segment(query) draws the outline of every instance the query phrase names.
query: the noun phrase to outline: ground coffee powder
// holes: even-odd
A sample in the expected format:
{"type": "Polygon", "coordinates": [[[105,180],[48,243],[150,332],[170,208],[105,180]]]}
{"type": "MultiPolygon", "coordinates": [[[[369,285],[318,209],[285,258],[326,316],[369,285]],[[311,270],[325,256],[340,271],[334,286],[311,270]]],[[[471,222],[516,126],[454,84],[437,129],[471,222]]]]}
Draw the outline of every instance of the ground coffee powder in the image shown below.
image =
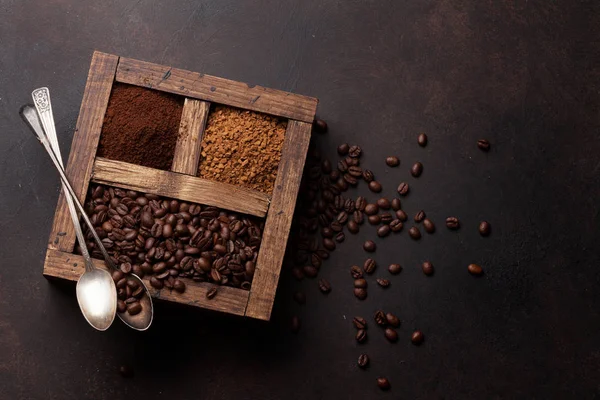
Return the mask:
{"type": "Polygon", "coordinates": [[[287,126],[287,121],[264,114],[223,106],[215,106],[210,112],[206,129],[203,137],[201,159],[199,167],[199,177],[232,184],[245,186],[268,194],[272,193],[273,188],[281,155],[281,151],[287,126]]]}
{"type": "Polygon", "coordinates": [[[98,156],[164,170],[170,170],[173,159],[184,99],[178,96],[137,86],[116,83],[113,88],[104,121],[98,149],[98,156]]]}

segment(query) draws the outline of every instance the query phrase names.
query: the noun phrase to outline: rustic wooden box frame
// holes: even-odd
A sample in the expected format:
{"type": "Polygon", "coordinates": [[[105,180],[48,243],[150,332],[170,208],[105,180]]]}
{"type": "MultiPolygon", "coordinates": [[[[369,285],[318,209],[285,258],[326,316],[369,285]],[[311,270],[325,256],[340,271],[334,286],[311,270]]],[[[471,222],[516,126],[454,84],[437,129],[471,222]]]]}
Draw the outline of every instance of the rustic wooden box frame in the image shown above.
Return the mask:
{"type": "MultiPolygon", "coordinates": [[[[94,51],[67,166],[66,172],[79,199],[84,202],[90,181],[222,208],[267,218],[254,276],[250,291],[222,286],[214,299],[208,300],[205,295],[213,284],[188,280],[185,293],[178,294],[165,289],[160,290],[150,289],[155,298],[269,321],[274,299],[308,147],[318,99],[150,63],[94,51]],[[211,102],[261,112],[288,119],[288,125],[272,196],[247,188],[206,180],[196,176],[200,159],[200,146],[211,102]],[[96,157],[96,152],[111,91],[115,82],[130,84],[185,96],[179,135],[171,172],[96,157]]],[[[76,281],[84,271],[83,257],[73,254],[76,239],[64,195],[61,191],[50,236],[43,270],[44,276],[76,281]]],[[[97,267],[106,268],[104,261],[94,260],[97,267]]]]}

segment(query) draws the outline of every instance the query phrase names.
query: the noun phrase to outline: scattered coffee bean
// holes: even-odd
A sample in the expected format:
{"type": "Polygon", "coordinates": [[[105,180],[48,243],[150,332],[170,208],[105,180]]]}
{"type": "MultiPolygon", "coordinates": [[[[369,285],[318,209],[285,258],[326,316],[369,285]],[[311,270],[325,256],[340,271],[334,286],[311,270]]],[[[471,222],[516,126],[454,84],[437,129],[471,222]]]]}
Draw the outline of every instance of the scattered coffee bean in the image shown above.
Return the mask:
{"type": "Polygon", "coordinates": [[[469,264],[468,266],[468,270],[472,275],[479,276],[483,274],[483,270],[482,267],[477,264],[469,264]]]}
{"type": "Polygon", "coordinates": [[[331,285],[327,280],[323,279],[319,280],[319,288],[322,293],[326,294],[330,292],[331,290],[331,285]]]}
{"type": "Polygon", "coordinates": [[[449,217],[447,218],[446,219],[446,224],[447,228],[455,230],[459,228],[460,224],[458,218],[454,217],[449,217]]]}
{"type": "Polygon", "coordinates": [[[356,210],[353,214],[353,220],[359,225],[363,224],[364,220],[364,214],[362,211],[356,210]]]}
{"type": "Polygon", "coordinates": [[[396,212],[396,216],[400,221],[405,222],[407,221],[408,217],[405,211],[403,210],[397,210],[396,212]]]}
{"type": "Polygon", "coordinates": [[[385,288],[389,287],[391,283],[390,280],[382,278],[379,278],[375,281],[377,281],[378,285],[384,288],[385,288]]]}
{"type": "Polygon", "coordinates": [[[355,337],[357,342],[359,343],[363,343],[366,341],[367,337],[367,331],[364,329],[359,329],[357,332],[355,337]]]}
{"type": "Polygon", "coordinates": [[[386,159],[386,164],[390,167],[395,167],[399,165],[400,164],[400,160],[395,156],[388,156],[386,159]]]}
{"type": "Polygon", "coordinates": [[[479,232],[481,236],[487,236],[490,234],[491,228],[490,224],[486,221],[482,221],[479,225],[479,232]]]}
{"type": "Polygon", "coordinates": [[[377,225],[381,223],[381,217],[378,215],[370,215],[368,218],[369,223],[372,225],[377,225]]]}
{"type": "Polygon", "coordinates": [[[358,357],[357,364],[358,366],[363,369],[367,368],[367,367],[369,363],[369,358],[367,354],[362,354],[358,357]]]}
{"type": "Polygon", "coordinates": [[[403,182],[401,183],[400,183],[397,189],[398,194],[402,196],[406,196],[407,195],[409,191],[409,187],[408,183],[404,182],[403,182]]]}
{"type": "Polygon", "coordinates": [[[423,221],[423,226],[426,232],[430,234],[434,233],[435,231],[435,226],[433,222],[430,219],[426,218],[423,221]]]}
{"type": "Polygon", "coordinates": [[[177,278],[173,284],[173,288],[176,292],[181,293],[183,293],[184,292],[186,287],[185,284],[185,283],[178,279],[177,278]]]}
{"type": "Polygon", "coordinates": [[[427,135],[423,133],[420,133],[418,137],[418,143],[421,147],[425,147],[427,145],[428,139],[427,135]]]}
{"type": "Polygon", "coordinates": [[[323,238],[333,238],[334,234],[334,231],[330,228],[332,227],[323,227],[321,231],[321,236],[322,234],[323,238]]]}
{"type": "Polygon", "coordinates": [[[374,317],[375,322],[380,326],[385,326],[387,325],[387,321],[385,313],[381,310],[379,310],[375,312],[374,317]]]}
{"type": "Polygon", "coordinates": [[[334,170],[329,174],[330,181],[333,182],[337,182],[341,176],[341,174],[338,169],[334,170]]]}
{"type": "Polygon", "coordinates": [[[426,215],[424,211],[422,210],[421,210],[415,215],[414,220],[415,222],[419,223],[423,221],[425,219],[426,215]]]}
{"type": "Polygon", "coordinates": [[[393,219],[393,215],[388,212],[380,214],[381,223],[386,224],[390,224],[393,219]]]}
{"type": "Polygon", "coordinates": [[[355,203],[355,207],[357,210],[364,211],[366,207],[367,203],[367,201],[364,197],[360,196],[356,199],[355,203]]]}
{"type": "Polygon", "coordinates": [[[127,305],[127,313],[133,316],[138,314],[142,311],[142,307],[139,301],[135,301],[127,305]]]}
{"type": "Polygon", "coordinates": [[[423,168],[423,167],[422,163],[418,162],[417,162],[412,166],[411,171],[411,173],[413,177],[418,177],[422,174],[423,168]]]}
{"type": "Polygon", "coordinates": [[[348,154],[350,147],[347,143],[343,143],[338,146],[337,151],[339,155],[344,156],[347,154],[348,154]]]}
{"type": "Polygon", "coordinates": [[[322,161],[321,165],[321,169],[322,173],[326,174],[330,174],[332,170],[332,165],[330,161],[326,159],[322,161]]]}
{"type": "Polygon", "coordinates": [[[303,272],[306,277],[311,278],[315,278],[318,274],[318,269],[315,267],[311,265],[307,265],[303,267],[303,272]]]}
{"type": "Polygon", "coordinates": [[[361,147],[357,146],[358,145],[354,145],[349,148],[349,150],[348,155],[353,158],[359,158],[361,155],[362,151],[361,147]]]}
{"type": "Polygon", "coordinates": [[[377,230],[377,236],[380,237],[384,237],[388,236],[391,230],[390,226],[388,225],[381,225],[377,230]]]}
{"type": "Polygon", "coordinates": [[[432,263],[428,261],[424,261],[422,265],[422,270],[424,274],[429,276],[433,275],[434,271],[434,268],[432,263]]]}
{"type": "Polygon", "coordinates": [[[293,333],[297,333],[300,329],[301,325],[300,319],[298,316],[294,315],[292,318],[291,325],[291,329],[293,333]]]}
{"type": "Polygon", "coordinates": [[[374,203],[370,203],[365,206],[364,213],[367,215],[373,215],[377,214],[379,210],[379,206],[378,205],[374,203]]]}
{"type": "Polygon", "coordinates": [[[355,179],[363,177],[362,176],[362,170],[360,167],[356,166],[349,166],[348,169],[348,174],[355,178],[355,179]]]}
{"type": "Polygon", "coordinates": [[[294,299],[298,304],[303,305],[306,303],[306,297],[305,293],[300,291],[296,291],[293,296],[294,299]]]}
{"type": "Polygon", "coordinates": [[[393,327],[399,327],[400,325],[400,321],[398,317],[391,313],[386,313],[386,319],[388,324],[393,327]]]}
{"type": "Polygon", "coordinates": [[[335,250],[336,246],[335,241],[329,238],[324,238],[323,241],[323,247],[328,250],[331,251],[335,250]]]}
{"type": "Polygon", "coordinates": [[[367,290],[363,288],[355,288],[354,290],[354,294],[359,300],[363,300],[366,299],[367,295],[367,290]]]}
{"type": "Polygon", "coordinates": [[[358,278],[360,279],[355,279],[354,283],[354,287],[357,288],[367,288],[367,283],[366,279],[362,278],[358,278]]]}
{"type": "Polygon", "coordinates": [[[485,139],[480,139],[479,141],[478,139],[477,146],[483,151],[489,151],[490,147],[491,146],[489,141],[485,139]]]}
{"type": "Polygon", "coordinates": [[[402,266],[399,264],[393,263],[395,264],[391,264],[388,266],[388,270],[390,274],[395,275],[399,274],[402,270],[402,266]]]}
{"type": "Polygon", "coordinates": [[[132,368],[128,365],[121,365],[119,368],[119,372],[121,376],[125,378],[129,378],[133,377],[134,373],[133,368],[132,368]]]}
{"type": "Polygon", "coordinates": [[[388,379],[383,377],[379,377],[376,381],[377,382],[377,386],[382,390],[386,391],[390,389],[391,386],[388,379]]]}
{"type": "Polygon", "coordinates": [[[376,248],[376,246],[375,242],[371,240],[366,240],[363,245],[363,249],[367,252],[375,252],[376,248]]]}
{"type": "Polygon", "coordinates": [[[375,180],[374,175],[374,173],[370,170],[366,169],[364,170],[363,171],[363,179],[365,182],[370,183],[375,180]]]}
{"type": "Polygon", "coordinates": [[[376,261],[371,258],[367,258],[364,263],[363,268],[364,272],[370,275],[371,274],[375,271],[376,267],[376,261]]]}
{"type": "Polygon", "coordinates": [[[388,341],[393,342],[397,342],[398,338],[398,335],[396,331],[392,328],[386,328],[385,331],[385,336],[388,341]]]}
{"type": "Polygon", "coordinates": [[[399,198],[395,198],[391,200],[391,208],[395,211],[397,211],[401,209],[401,201],[399,198]]]}
{"type": "Polygon", "coordinates": [[[349,221],[348,220],[347,227],[349,232],[355,234],[359,232],[359,226],[357,222],[353,219],[349,221]]]}
{"type": "Polygon", "coordinates": [[[345,239],[345,234],[343,232],[339,232],[335,237],[335,241],[339,243],[342,243],[345,239]]]}
{"type": "Polygon", "coordinates": [[[363,270],[359,267],[355,265],[351,267],[350,271],[351,275],[354,279],[358,279],[363,277],[363,270]]]}
{"type": "Polygon", "coordinates": [[[355,186],[359,183],[358,182],[357,178],[348,173],[347,173],[343,175],[343,179],[350,185],[355,186]]]}
{"type": "Polygon", "coordinates": [[[353,318],[353,323],[356,329],[361,330],[366,330],[367,328],[367,321],[363,318],[359,316],[357,316],[353,318]]]}
{"type": "Polygon", "coordinates": [[[414,331],[411,337],[411,340],[413,344],[418,345],[422,344],[424,340],[424,334],[420,331],[414,331]]]}
{"type": "Polygon", "coordinates": [[[403,228],[403,224],[399,219],[395,219],[390,222],[389,226],[392,232],[400,232],[403,228]]]}
{"type": "Polygon", "coordinates": [[[360,162],[358,158],[354,158],[350,156],[349,156],[345,158],[345,160],[349,167],[353,166],[357,166],[361,163],[360,162]]]}
{"type": "Polygon", "coordinates": [[[313,125],[314,130],[319,133],[326,133],[327,131],[327,123],[323,120],[318,118],[314,120],[313,125]]]}
{"type": "Polygon", "coordinates": [[[344,160],[340,160],[337,165],[337,168],[340,173],[345,173],[348,169],[348,165],[346,161],[344,160]]]}
{"type": "Polygon", "coordinates": [[[409,234],[411,238],[415,240],[419,240],[421,238],[421,234],[418,228],[414,226],[412,226],[409,230],[409,234]]]}
{"type": "MultiPolygon", "coordinates": [[[[296,280],[300,281],[301,280],[304,278],[304,273],[302,268],[297,266],[292,269],[292,274],[296,280]]],[[[152,277],[151,279],[151,285],[153,285],[154,286],[152,282],[152,277]]],[[[159,281],[161,284],[162,286],[162,282],[159,281]]]]}
{"type": "Polygon", "coordinates": [[[389,210],[391,206],[390,200],[386,198],[381,198],[377,200],[377,206],[381,209],[385,210],[389,210]]]}
{"type": "Polygon", "coordinates": [[[368,187],[369,185],[369,188],[372,192],[377,193],[381,192],[382,188],[382,185],[377,181],[373,180],[374,181],[369,182],[368,187]]]}
{"type": "Polygon", "coordinates": [[[206,294],[206,298],[210,300],[211,299],[212,299],[216,296],[218,291],[217,287],[213,286],[208,290],[206,294]]]}

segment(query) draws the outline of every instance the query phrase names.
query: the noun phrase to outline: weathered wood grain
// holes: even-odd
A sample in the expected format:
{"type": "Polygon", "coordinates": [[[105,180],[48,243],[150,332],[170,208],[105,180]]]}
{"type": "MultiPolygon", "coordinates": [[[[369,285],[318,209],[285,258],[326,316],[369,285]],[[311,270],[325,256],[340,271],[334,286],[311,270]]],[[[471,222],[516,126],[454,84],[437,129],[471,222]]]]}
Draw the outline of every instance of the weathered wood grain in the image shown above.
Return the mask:
{"type": "Polygon", "coordinates": [[[290,120],[287,129],[277,176],[257,261],[255,273],[246,312],[246,316],[264,320],[269,320],[278,283],[280,272],[293,215],[311,134],[311,124],[305,122],[290,120]]]}
{"type": "MultiPolygon", "coordinates": [[[[248,300],[249,292],[245,290],[223,286],[219,286],[217,295],[212,299],[206,299],[206,292],[215,285],[204,282],[196,282],[185,279],[186,287],[185,292],[181,294],[167,289],[157,290],[151,287],[149,283],[149,279],[143,279],[148,287],[153,298],[163,300],[239,315],[244,315],[245,308],[248,300]]],[[[77,281],[84,271],[84,261],[82,256],[59,251],[48,248],[44,266],[44,276],[59,278],[71,281],[77,281]]],[[[108,269],[104,262],[100,260],[93,260],[95,266],[104,269],[108,269]]]]}
{"type": "MultiPolygon", "coordinates": [[[[98,52],[94,52],[82,101],[66,169],[66,173],[73,188],[80,200],[84,201],[92,169],[93,160],[96,153],[103,122],[111,91],[118,63],[119,57],[112,55],[98,52]]],[[[61,191],[48,244],[50,248],[69,252],[73,250],[76,238],[67,204],[63,194],[61,191]]]]}
{"type": "Polygon", "coordinates": [[[174,156],[171,171],[191,175],[197,175],[201,152],[201,143],[210,108],[210,103],[194,99],[186,98],[184,104],[174,156]]]}
{"type": "Polygon", "coordinates": [[[216,182],[193,176],[185,175],[107,159],[97,157],[94,165],[91,179],[95,182],[158,195],[201,204],[215,206],[229,210],[261,217],[265,217],[269,204],[269,197],[261,192],[251,189],[224,183],[216,182]]]}
{"type": "Polygon", "coordinates": [[[116,81],[169,92],[185,96],[283,117],[311,123],[314,119],[318,100],[314,98],[272,89],[247,84],[226,79],[137,60],[122,57],[117,68],[116,81]]]}

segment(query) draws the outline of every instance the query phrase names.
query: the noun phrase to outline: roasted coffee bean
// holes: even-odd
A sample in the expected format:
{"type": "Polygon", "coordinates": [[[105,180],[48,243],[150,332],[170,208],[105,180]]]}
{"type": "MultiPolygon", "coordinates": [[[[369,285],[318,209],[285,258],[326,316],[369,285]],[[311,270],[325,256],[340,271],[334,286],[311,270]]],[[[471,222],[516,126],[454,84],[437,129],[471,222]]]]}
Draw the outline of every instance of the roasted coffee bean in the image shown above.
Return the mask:
{"type": "Polygon", "coordinates": [[[339,155],[344,156],[347,154],[348,154],[350,146],[346,143],[345,143],[338,145],[337,151],[339,155]]]}
{"type": "Polygon", "coordinates": [[[390,286],[391,282],[387,279],[382,278],[378,278],[376,281],[377,281],[378,285],[384,288],[386,288],[390,286]]]}
{"type": "Polygon", "coordinates": [[[483,151],[489,151],[489,150],[491,146],[489,141],[485,139],[479,139],[477,143],[478,148],[482,150],[483,151]]]}
{"type": "Polygon", "coordinates": [[[369,363],[369,358],[367,354],[362,354],[358,357],[357,364],[358,366],[363,369],[367,368],[367,367],[369,363]]]}
{"type": "Polygon", "coordinates": [[[379,208],[377,204],[373,203],[369,204],[367,204],[364,210],[364,213],[367,215],[374,215],[378,213],[379,208]]]}
{"type": "Polygon", "coordinates": [[[382,185],[377,181],[374,180],[370,182],[369,183],[368,185],[370,190],[375,193],[378,193],[382,191],[382,185]]]}
{"type": "Polygon", "coordinates": [[[162,274],[167,268],[167,266],[165,262],[159,262],[155,264],[154,264],[152,268],[154,274],[162,274]]]}
{"type": "Polygon", "coordinates": [[[364,215],[362,211],[356,210],[353,214],[353,220],[359,225],[363,224],[364,220],[364,215]]]}
{"type": "Polygon", "coordinates": [[[118,313],[122,313],[126,311],[127,310],[127,306],[125,302],[123,300],[119,299],[117,301],[117,311],[118,313]]]}
{"type": "Polygon", "coordinates": [[[332,227],[323,227],[321,231],[321,235],[325,238],[332,238],[334,235],[334,231],[330,228],[332,227]]]}
{"type": "MultiPolygon", "coordinates": [[[[120,270],[113,270],[111,274],[113,280],[116,284],[118,282],[125,277],[125,274],[120,270]]],[[[103,194],[103,191],[102,192],[103,194]]]]}
{"type": "Polygon", "coordinates": [[[365,210],[367,203],[366,199],[364,197],[360,196],[356,198],[355,205],[356,210],[363,211],[365,210]]]}
{"type": "Polygon", "coordinates": [[[375,322],[380,326],[386,326],[387,324],[387,320],[385,314],[382,310],[379,310],[375,312],[374,317],[375,322]]]}
{"type": "Polygon", "coordinates": [[[377,200],[377,203],[376,203],[380,210],[381,209],[386,210],[390,209],[391,205],[390,200],[386,198],[381,198],[377,200]]]}
{"type": "Polygon", "coordinates": [[[119,268],[124,274],[128,274],[131,273],[132,269],[132,267],[131,263],[127,262],[123,262],[125,263],[121,263],[119,268]]]}
{"type": "Polygon", "coordinates": [[[366,299],[367,295],[367,290],[363,288],[354,288],[354,294],[359,300],[363,300],[366,299]]]}
{"type": "Polygon", "coordinates": [[[482,221],[479,225],[479,232],[481,236],[487,236],[490,234],[491,228],[490,224],[486,221],[482,221]]]}
{"type": "Polygon", "coordinates": [[[329,175],[329,178],[331,182],[337,182],[338,180],[341,176],[340,172],[336,169],[337,170],[333,170],[329,175]]]}
{"type": "Polygon", "coordinates": [[[422,163],[418,162],[416,162],[411,168],[411,173],[413,177],[418,177],[422,174],[423,168],[423,167],[422,163]]]}
{"type": "Polygon", "coordinates": [[[348,214],[345,212],[347,211],[342,211],[337,215],[336,220],[342,225],[346,223],[348,219],[348,214]]]}
{"type": "Polygon", "coordinates": [[[396,216],[400,221],[405,222],[407,221],[408,217],[404,210],[397,210],[396,212],[396,216]]]}
{"type": "Polygon", "coordinates": [[[354,212],[356,208],[354,200],[350,199],[346,199],[344,203],[344,211],[349,214],[354,212]]]}
{"type": "Polygon", "coordinates": [[[362,177],[362,170],[360,167],[356,166],[349,166],[348,169],[348,174],[355,178],[359,178],[362,177]]]}
{"type": "Polygon", "coordinates": [[[341,223],[336,219],[330,225],[330,226],[334,233],[335,232],[341,232],[343,229],[343,227],[341,223]]]}
{"type": "Polygon", "coordinates": [[[403,228],[403,224],[400,220],[396,219],[395,219],[390,222],[389,226],[392,232],[400,232],[403,228]]]}
{"type": "Polygon", "coordinates": [[[156,277],[154,276],[153,275],[150,279],[150,283],[152,287],[159,290],[163,288],[163,282],[156,277]]]}
{"type": "Polygon", "coordinates": [[[361,268],[357,266],[352,266],[350,270],[351,275],[354,279],[358,279],[363,277],[363,272],[361,268]]]}
{"type": "Polygon", "coordinates": [[[398,194],[402,196],[406,196],[407,195],[409,191],[409,187],[408,183],[404,182],[403,182],[401,183],[400,183],[397,189],[398,194]]]}
{"type": "Polygon", "coordinates": [[[389,327],[385,329],[385,336],[388,341],[393,342],[397,342],[398,338],[398,335],[395,329],[389,327]]]}
{"type": "Polygon", "coordinates": [[[414,331],[411,337],[411,340],[413,344],[418,345],[422,344],[424,340],[424,334],[420,331],[414,331]]]}
{"type": "Polygon", "coordinates": [[[381,223],[381,217],[378,215],[370,215],[368,218],[369,223],[372,225],[377,225],[381,223]]]}
{"type": "Polygon", "coordinates": [[[385,161],[388,166],[391,167],[396,167],[400,164],[400,160],[395,156],[388,156],[385,161]]]}
{"type": "Polygon", "coordinates": [[[128,281],[126,277],[123,277],[115,284],[117,289],[121,289],[126,287],[128,281]]]}
{"type": "Polygon", "coordinates": [[[313,121],[313,128],[316,132],[321,133],[326,133],[327,131],[327,124],[324,120],[317,118],[313,121]]]}
{"type": "Polygon", "coordinates": [[[398,317],[391,313],[386,313],[386,318],[388,325],[389,325],[393,327],[399,327],[400,325],[400,321],[398,317]]]}
{"type": "Polygon", "coordinates": [[[142,311],[142,307],[138,300],[135,302],[128,305],[127,306],[127,313],[133,316],[138,314],[142,311]]]}
{"type": "Polygon", "coordinates": [[[353,218],[352,220],[348,221],[347,226],[349,232],[355,234],[359,232],[359,226],[353,218]]]}
{"type": "Polygon", "coordinates": [[[212,299],[217,295],[218,289],[216,286],[212,286],[206,293],[206,298],[210,300],[211,299],[212,299]]]}
{"type": "Polygon", "coordinates": [[[306,303],[306,294],[305,296],[304,292],[298,291],[296,291],[293,296],[294,299],[298,304],[303,305],[306,303]]]}
{"type": "Polygon", "coordinates": [[[393,216],[389,213],[386,212],[379,215],[380,217],[381,223],[385,224],[389,224],[392,222],[393,218],[393,216]]]}
{"type": "Polygon", "coordinates": [[[301,280],[305,277],[304,276],[303,268],[297,266],[292,269],[292,274],[296,280],[301,280]]]}
{"type": "Polygon", "coordinates": [[[376,267],[376,261],[371,258],[369,258],[365,260],[363,267],[364,272],[368,274],[372,274],[375,271],[376,267]]]}
{"type": "Polygon", "coordinates": [[[393,263],[395,264],[391,264],[388,266],[388,270],[390,274],[395,275],[399,274],[402,270],[402,268],[400,264],[393,263]]]}
{"type": "Polygon", "coordinates": [[[340,177],[336,183],[336,188],[341,191],[343,192],[347,191],[349,186],[347,181],[342,177],[340,177]]]}
{"type": "Polygon", "coordinates": [[[447,218],[446,219],[446,224],[447,228],[455,230],[459,228],[460,224],[458,218],[454,217],[449,217],[447,218]]]}
{"type": "Polygon", "coordinates": [[[294,334],[295,333],[299,332],[301,325],[300,319],[298,316],[294,315],[292,318],[291,325],[291,330],[294,334]]]}
{"type": "Polygon", "coordinates": [[[363,245],[363,249],[367,252],[375,252],[376,248],[376,246],[375,242],[371,240],[366,240],[363,245]]]}
{"type": "Polygon", "coordinates": [[[322,173],[327,174],[331,173],[332,169],[332,166],[330,161],[326,159],[322,161],[321,165],[321,169],[322,173]]]}
{"type": "Polygon", "coordinates": [[[388,379],[383,377],[380,377],[376,379],[377,385],[380,389],[385,391],[390,389],[391,386],[388,379]]]}
{"type": "Polygon", "coordinates": [[[311,265],[308,265],[303,267],[303,272],[305,276],[309,278],[313,278],[317,276],[318,274],[318,269],[315,267],[311,265]]]}
{"type": "Polygon", "coordinates": [[[329,238],[324,238],[323,241],[323,247],[328,250],[331,251],[335,250],[336,246],[335,241],[329,238]]]}
{"type": "Polygon", "coordinates": [[[409,234],[412,239],[414,240],[418,240],[421,238],[421,234],[418,228],[414,226],[412,226],[409,230],[409,234]]]}
{"type": "Polygon", "coordinates": [[[427,145],[428,139],[426,134],[422,133],[418,135],[418,143],[421,147],[425,147],[427,145]]]}
{"type": "Polygon", "coordinates": [[[362,150],[359,146],[355,145],[354,145],[349,148],[349,150],[348,155],[353,158],[357,158],[361,156],[362,150]]]}
{"type": "Polygon", "coordinates": [[[345,173],[348,169],[348,165],[346,161],[344,160],[340,160],[337,165],[337,169],[342,173],[345,173]]]}
{"type": "Polygon", "coordinates": [[[424,274],[430,276],[434,274],[434,268],[432,263],[428,261],[424,261],[422,265],[422,270],[424,274]]]}
{"type": "Polygon", "coordinates": [[[363,318],[359,316],[357,316],[353,318],[353,323],[356,329],[361,330],[366,330],[367,328],[367,321],[363,318]]]}
{"type": "Polygon", "coordinates": [[[391,208],[395,211],[397,211],[401,209],[401,201],[399,198],[395,198],[391,200],[391,208]]]}
{"type": "Polygon", "coordinates": [[[468,266],[468,270],[472,275],[479,276],[483,274],[483,270],[482,267],[477,264],[469,264],[468,266]]]}
{"type": "Polygon", "coordinates": [[[330,292],[331,290],[331,285],[328,281],[324,279],[320,279],[319,282],[319,288],[322,293],[326,294],[330,292]]]}
{"type": "Polygon", "coordinates": [[[388,236],[391,230],[390,226],[388,225],[381,225],[377,230],[377,236],[381,237],[385,237],[388,236]]]}
{"type": "Polygon", "coordinates": [[[414,221],[418,223],[422,222],[425,219],[426,215],[424,211],[422,210],[420,210],[414,217],[414,221]]]}
{"type": "Polygon", "coordinates": [[[173,289],[177,292],[179,293],[183,293],[184,292],[186,287],[184,283],[180,280],[179,279],[175,279],[175,281],[173,285],[173,289]]]}
{"type": "Polygon", "coordinates": [[[342,232],[340,232],[336,234],[335,239],[336,242],[341,243],[345,240],[345,234],[342,232]]]}
{"type": "Polygon", "coordinates": [[[363,343],[366,341],[367,337],[367,331],[363,329],[359,329],[357,332],[355,337],[357,342],[359,343],[363,343]]]}
{"type": "Polygon", "coordinates": [[[423,226],[426,232],[430,234],[435,232],[435,226],[433,222],[430,219],[426,218],[423,221],[423,226]]]}
{"type": "Polygon", "coordinates": [[[366,279],[360,278],[359,279],[355,279],[354,283],[354,287],[357,288],[365,288],[367,287],[367,283],[366,279]]]}
{"type": "Polygon", "coordinates": [[[370,170],[366,169],[364,170],[363,171],[363,178],[367,183],[371,183],[375,179],[374,177],[374,173],[370,170]]]}
{"type": "Polygon", "coordinates": [[[322,261],[320,257],[316,253],[312,253],[310,258],[311,262],[312,265],[316,268],[320,268],[322,261]]]}

